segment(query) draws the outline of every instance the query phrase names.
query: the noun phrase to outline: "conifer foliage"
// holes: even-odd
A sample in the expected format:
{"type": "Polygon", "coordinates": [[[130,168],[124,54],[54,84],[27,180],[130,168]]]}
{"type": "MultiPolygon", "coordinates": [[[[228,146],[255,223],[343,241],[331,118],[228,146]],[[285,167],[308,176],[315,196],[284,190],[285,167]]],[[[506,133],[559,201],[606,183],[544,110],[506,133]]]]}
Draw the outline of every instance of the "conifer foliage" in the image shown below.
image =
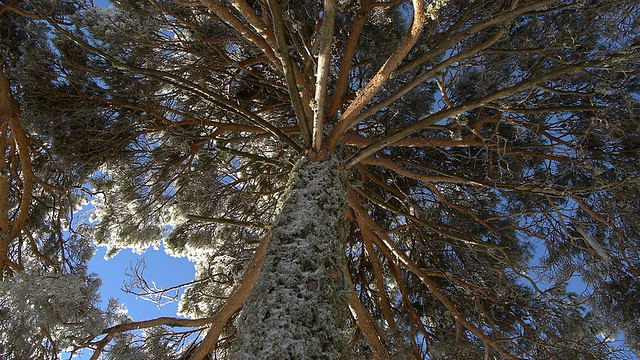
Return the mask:
{"type": "MultiPolygon", "coordinates": [[[[205,359],[625,359],[640,353],[640,78],[640,2],[604,0],[116,0],[107,8],[80,0],[13,0],[0,5],[0,151],[0,358],[57,358],[61,353],[89,349],[95,359],[205,359]],[[108,247],[108,257],[127,247],[139,252],[161,244],[173,256],[186,257],[197,264],[193,281],[179,286],[179,318],[132,319],[113,302],[101,310],[98,297],[99,280],[86,269],[93,243],[108,247]],[[73,216],[88,199],[94,204],[93,219],[79,220],[73,216]]],[[[138,277],[128,290],[162,302],[165,294],[138,277]]]]}

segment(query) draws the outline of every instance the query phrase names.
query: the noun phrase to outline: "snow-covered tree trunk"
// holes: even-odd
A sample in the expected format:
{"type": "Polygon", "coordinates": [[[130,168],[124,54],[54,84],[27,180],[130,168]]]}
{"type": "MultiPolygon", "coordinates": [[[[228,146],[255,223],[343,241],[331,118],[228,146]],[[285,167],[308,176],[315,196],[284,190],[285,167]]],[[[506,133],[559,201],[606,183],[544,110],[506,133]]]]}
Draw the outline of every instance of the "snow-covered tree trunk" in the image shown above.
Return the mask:
{"type": "Polygon", "coordinates": [[[349,293],[345,273],[343,222],[345,209],[345,191],[335,159],[316,163],[303,158],[293,170],[281,208],[273,226],[271,239],[265,257],[265,264],[238,321],[238,333],[234,353],[236,359],[344,359],[347,343],[347,333],[349,293]]]}

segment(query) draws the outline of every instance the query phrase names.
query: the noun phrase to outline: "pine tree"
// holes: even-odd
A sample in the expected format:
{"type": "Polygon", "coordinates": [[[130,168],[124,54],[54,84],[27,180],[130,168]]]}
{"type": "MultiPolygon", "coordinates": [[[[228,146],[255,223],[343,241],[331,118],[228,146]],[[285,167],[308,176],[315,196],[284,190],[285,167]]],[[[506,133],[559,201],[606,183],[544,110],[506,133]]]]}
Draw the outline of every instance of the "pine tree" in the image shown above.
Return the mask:
{"type": "MultiPolygon", "coordinates": [[[[87,272],[87,264],[94,252],[89,238],[82,235],[83,225],[71,216],[83,203],[85,197],[81,185],[87,175],[68,168],[49,146],[49,139],[39,133],[41,127],[35,122],[39,114],[31,112],[27,103],[38,100],[29,96],[30,71],[35,71],[48,77],[40,79],[43,83],[53,81],[56,71],[54,67],[56,55],[47,38],[50,32],[44,17],[38,15],[33,7],[14,1],[0,7],[0,151],[2,155],[0,162],[0,359],[55,359],[63,350],[71,351],[98,335],[106,327],[105,316],[110,314],[99,309],[99,278],[87,272]]],[[[49,21],[63,22],[78,9],[70,4],[58,6],[44,4],[49,21]]]]}
{"type": "Polygon", "coordinates": [[[126,247],[141,252],[162,242],[169,253],[196,261],[195,280],[184,287],[179,312],[190,319],[164,318],[113,325],[83,344],[112,358],[143,357],[299,359],[386,358],[451,359],[593,359],[630,357],[640,337],[638,317],[640,273],[638,213],[640,139],[638,63],[638,1],[523,0],[477,1],[272,0],[118,1],[106,10],[65,1],[30,1],[8,5],[6,15],[46,20],[51,34],[42,42],[56,51],[33,51],[20,78],[22,119],[43,139],[64,176],[71,176],[77,184],[89,183],[100,197],[95,226],[81,238],[107,247],[110,257],[126,247]],[[62,22],[50,8],[77,8],[62,22]],[[132,341],[130,331],[146,329],[142,346],[132,341]],[[578,277],[587,290],[573,293],[568,285],[578,277]],[[628,343],[609,346],[619,331],[628,343]]]}

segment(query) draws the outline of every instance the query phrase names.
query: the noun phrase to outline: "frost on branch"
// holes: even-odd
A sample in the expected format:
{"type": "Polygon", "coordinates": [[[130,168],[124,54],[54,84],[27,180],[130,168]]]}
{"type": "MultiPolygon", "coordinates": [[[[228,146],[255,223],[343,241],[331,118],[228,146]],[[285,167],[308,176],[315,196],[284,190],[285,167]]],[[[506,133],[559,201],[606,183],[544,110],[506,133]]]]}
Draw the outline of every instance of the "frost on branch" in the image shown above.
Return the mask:
{"type": "Polygon", "coordinates": [[[81,343],[84,339],[98,334],[105,326],[101,311],[95,306],[99,301],[98,289],[101,283],[96,277],[76,275],[43,273],[20,273],[4,282],[0,282],[0,359],[44,358],[68,350],[81,343]]]}
{"type": "Polygon", "coordinates": [[[347,344],[346,333],[349,293],[346,282],[342,230],[346,196],[335,159],[330,159],[324,162],[312,162],[302,158],[293,170],[279,215],[275,219],[270,242],[265,257],[265,264],[238,321],[238,334],[234,359],[344,359],[347,344]]]}

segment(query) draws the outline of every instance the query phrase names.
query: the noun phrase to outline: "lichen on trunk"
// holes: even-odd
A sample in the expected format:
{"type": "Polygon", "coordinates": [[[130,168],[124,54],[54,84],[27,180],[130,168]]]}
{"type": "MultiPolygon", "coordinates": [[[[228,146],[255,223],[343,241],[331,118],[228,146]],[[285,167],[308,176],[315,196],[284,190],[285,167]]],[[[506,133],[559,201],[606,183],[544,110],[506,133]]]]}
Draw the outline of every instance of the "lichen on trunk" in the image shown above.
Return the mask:
{"type": "Polygon", "coordinates": [[[237,323],[238,333],[233,351],[235,359],[343,359],[346,354],[349,292],[346,281],[343,231],[346,194],[335,159],[330,158],[322,162],[301,159],[293,170],[279,214],[274,221],[271,238],[265,257],[265,264],[237,323]]]}

